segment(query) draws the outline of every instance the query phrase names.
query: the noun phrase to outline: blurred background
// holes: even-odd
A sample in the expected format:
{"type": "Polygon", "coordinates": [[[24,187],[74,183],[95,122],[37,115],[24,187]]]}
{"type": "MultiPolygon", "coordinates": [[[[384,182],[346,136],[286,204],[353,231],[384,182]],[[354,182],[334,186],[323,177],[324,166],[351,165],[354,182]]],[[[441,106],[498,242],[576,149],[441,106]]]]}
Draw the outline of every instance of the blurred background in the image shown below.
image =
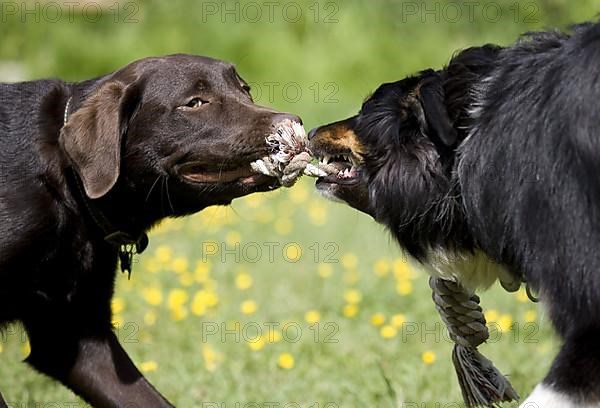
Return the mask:
{"type": "MultiPolygon", "coordinates": [[[[179,407],[328,407],[459,407],[460,393],[451,362],[451,344],[432,304],[425,274],[410,266],[387,232],[369,218],[339,204],[329,203],[315,193],[312,180],[301,180],[294,188],[237,200],[229,208],[211,208],[191,218],[166,221],[151,233],[151,246],[137,259],[131,280],[119,274],[113,308],[115,326],[126,349],[152,382],[179,407]]],[[[395,80],[427,67],[441,68],[458,49],[489,42],[508,45],[524,32],[595,19],[600,9],[600,0],[488,1],[303,0],[285,1],[203,1],[197,0],[145,1],[0,1],[0,81],[8,82],[54,76],[75,82],[107,73],[134,60],[151,55],[194,53],[232,61],[251,86],[257,103],[302,115],[306,129],[356,113],[363,99],[382,82],[395,80]]],[[[542,309],[529,302],[523,290],[510,295],[495,287],[481,296],[492,335],[482,350],[509,378],[523,397],[545,374],[558,345],[542,309]]],[[[20,363],[30,350],[21,327],[9,326],[0,340],[0,389],[13,407],[83,407],[73,394],[20,363]]]]}

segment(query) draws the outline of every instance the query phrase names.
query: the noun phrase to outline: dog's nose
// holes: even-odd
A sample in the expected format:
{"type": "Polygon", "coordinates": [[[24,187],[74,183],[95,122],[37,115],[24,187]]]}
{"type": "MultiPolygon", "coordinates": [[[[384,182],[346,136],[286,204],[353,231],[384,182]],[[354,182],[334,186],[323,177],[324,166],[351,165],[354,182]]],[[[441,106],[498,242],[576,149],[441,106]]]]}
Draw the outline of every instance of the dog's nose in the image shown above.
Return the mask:
{"type": "Polygon", "coordinates": [[[319,127],[315,127],[317,128],[313,128],[308,134],[308,139],[311,140],[317,133],[319,129],[319,127]]]}
{"type": "Polygon", "coordinates": [[[277,124],[283,121],[288,120],[299,123],[301,125],[303,125],[302,119],[298,116],[293,114],[285,113],[281,113],[274,115],[272,123],[277,124]]]}

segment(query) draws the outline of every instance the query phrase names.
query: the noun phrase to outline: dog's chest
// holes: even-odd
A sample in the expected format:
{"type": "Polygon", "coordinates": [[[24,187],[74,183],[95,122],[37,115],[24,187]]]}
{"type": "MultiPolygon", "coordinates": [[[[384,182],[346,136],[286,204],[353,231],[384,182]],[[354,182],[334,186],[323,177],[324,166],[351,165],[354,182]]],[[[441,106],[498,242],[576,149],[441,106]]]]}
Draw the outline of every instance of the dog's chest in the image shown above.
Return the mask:
{"type": "Polygon", "coordinates": [[[457,253],[439,249],[430,251],[424,264],[426,272],[433,276],[458,282],[466,288],[474,291],[478,289],[485,289],[489,287],[498,279],[507,287],[518,287],[517,278],[504,267],[493,261],[484,253],[478,250],[472,253],[457,253]]]}

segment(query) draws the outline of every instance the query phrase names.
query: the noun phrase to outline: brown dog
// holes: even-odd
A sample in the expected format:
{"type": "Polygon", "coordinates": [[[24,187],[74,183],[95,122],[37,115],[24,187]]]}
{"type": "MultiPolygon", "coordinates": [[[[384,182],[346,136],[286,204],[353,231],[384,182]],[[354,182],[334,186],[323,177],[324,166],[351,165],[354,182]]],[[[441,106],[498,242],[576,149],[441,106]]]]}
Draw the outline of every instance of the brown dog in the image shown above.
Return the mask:
{"type": "Polygon", "coordinates": [[[96,407],[165,407],[170,405],[144,378],[124,352],[112,330],[110,306],[118,257],[122,270],[131,271],[131,246],[141,252],[147,243],[145,231],[162,218],[190,214],[212,205],[227,205],[236,197],[277,188],[278,180],[251,172],[250,163],[269,154],[265,139],[280,122],[300,121],[299,117],[280,113],[254,104],[247,86],[230,63],[197,56],[178,55],[137,61],[114,73],[95,79],[73,84],[52,80],[0,85],[0,167],[0,323],[21,321],[30,337],[31,353],[27,360],[36,369],[60,381],[96,407]]]}

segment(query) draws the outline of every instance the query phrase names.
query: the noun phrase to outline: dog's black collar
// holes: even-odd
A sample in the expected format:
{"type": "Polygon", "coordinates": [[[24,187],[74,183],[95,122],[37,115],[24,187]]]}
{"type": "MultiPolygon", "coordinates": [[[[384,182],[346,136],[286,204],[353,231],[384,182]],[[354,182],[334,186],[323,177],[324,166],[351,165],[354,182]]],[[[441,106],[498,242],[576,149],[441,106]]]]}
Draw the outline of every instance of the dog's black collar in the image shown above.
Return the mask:
{"type": "MultiPolygon", "coordinates": [[[[83,205],[96,226],[101,230],[104,235],[104,240],[117,249],[119,258],[121,271],[128,274],[128,279],[131,276],[133,255],[140,254],[147,248],[149,241],[147,234],[143,231],[137,234],[126,232],[115,227],[104,214],[87,196],[84,190],[78,175],[71,166],[69,171],[76,196],[83,205]]],[[[64,114],[64,124],[67,123],[72,97],[70,97],[66,104],[64,114]]]]}

